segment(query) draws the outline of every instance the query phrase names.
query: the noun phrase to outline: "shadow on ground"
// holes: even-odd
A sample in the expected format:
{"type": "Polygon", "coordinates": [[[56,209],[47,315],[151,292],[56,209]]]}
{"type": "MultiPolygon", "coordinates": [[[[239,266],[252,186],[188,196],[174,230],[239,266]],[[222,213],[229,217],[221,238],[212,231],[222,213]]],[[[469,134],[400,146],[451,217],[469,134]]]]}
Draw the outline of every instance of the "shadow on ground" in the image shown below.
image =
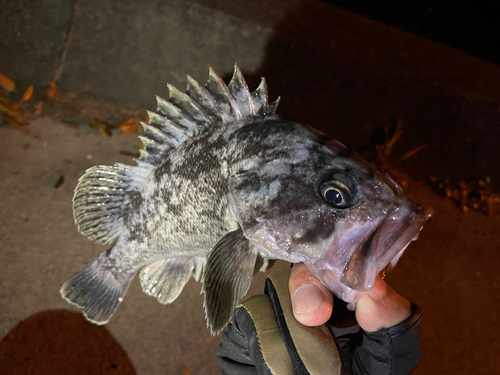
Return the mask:
{"type": "Polygon", "coordinates": [[[105,327],[94,325],[85,320],[83,314],[61,310],[51,310],[37,313],[23,321],[13,328],[0,343],[0,372],[4,374],[17,375],[31,374],[35,375],[60,374],[72,375],[83,374],[98,374],[109,375],[114,374],[135,375],[136,373],[127,354],[117,341],[105,327]]]}

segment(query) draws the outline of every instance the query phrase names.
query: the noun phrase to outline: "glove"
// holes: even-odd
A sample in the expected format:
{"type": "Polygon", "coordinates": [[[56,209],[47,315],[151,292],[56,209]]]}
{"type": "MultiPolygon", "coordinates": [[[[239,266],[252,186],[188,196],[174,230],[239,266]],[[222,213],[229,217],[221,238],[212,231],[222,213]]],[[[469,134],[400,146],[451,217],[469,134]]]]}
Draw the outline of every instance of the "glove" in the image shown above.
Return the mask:
{"type": "Polygon", "coordinates": [[[306,327],[296,321],[293,315],[288,285],[291,269],[283,268],[271,273],[266,280],[265,294],[252,297],[241,304],[234,310],[232,322],[222,330],[221,343],[217,351],[216,357],[224,375],[289,375],[293,374],[306,375],[341,374],[387,374],[402,375],[411,373],[420,361],[419,323],[421,319],[420,311],[413,303],[410,317],[395,326],[370,333],[362,330],[358,326],[342,327],[346,319],[342,318],[343,312],[350,314],[340,300],[336,300],[333,317],[324,325],[316,327],[306,327]]]}
{"type": "Polygon", "coordinates": [[[233,321],[223,329],[221,344],[217,351],[217,360],[222,369],[222,374],[238,375],[263,374],[268,375],[311,374],[340,374],[340,357],[334,339],[325,325],[311,328],[304,326],[294,319],[288,287],[288,282],[290,275],[290,268],[283,268],[270,274],[266,281],[265,294],[254,296],[238,306],[233,314],[233,321]]]}

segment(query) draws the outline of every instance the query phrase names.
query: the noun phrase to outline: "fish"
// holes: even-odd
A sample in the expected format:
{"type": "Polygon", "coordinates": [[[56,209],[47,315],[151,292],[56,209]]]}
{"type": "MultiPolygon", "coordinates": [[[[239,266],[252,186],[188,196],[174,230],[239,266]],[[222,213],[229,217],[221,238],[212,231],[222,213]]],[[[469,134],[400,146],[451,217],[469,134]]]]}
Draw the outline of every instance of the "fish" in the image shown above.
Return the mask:
{"type": "Polygon", "coordinates": [[[405,196],[400,186],[388,175],[376,169],[342,144],[309,126],[290,121],[276,114],[280,98],[270,103],[265,78],[252,93],[236,63],[233,76],[227,85],[211,67],[204,86],[188,75],[186,91],[182,92],[170,84],[168,100],[158,97],[156,112],[148,112],[149,123],[143,123],[142,150],[134,165],[93,166],[79,180],[73,198],[74,219],[79,231],[95,243],[112,246],[75,273],[61,288],[63,298],[82,309],[86,319],[97,324],[106,324],[113,315],[137,272],[144,292],[166,305],[175,301],[191,277],[201,282],[207,326],[213,334],[220,332],[230,321],[234,309],[247,292],[254,274],[272,260],[278,259],[293,263],[303,262],[334,295],[352,304],[366,291],[371,289],[378,274],[394,266],[411,241],[416,239],[430,214],[405,196]]]}

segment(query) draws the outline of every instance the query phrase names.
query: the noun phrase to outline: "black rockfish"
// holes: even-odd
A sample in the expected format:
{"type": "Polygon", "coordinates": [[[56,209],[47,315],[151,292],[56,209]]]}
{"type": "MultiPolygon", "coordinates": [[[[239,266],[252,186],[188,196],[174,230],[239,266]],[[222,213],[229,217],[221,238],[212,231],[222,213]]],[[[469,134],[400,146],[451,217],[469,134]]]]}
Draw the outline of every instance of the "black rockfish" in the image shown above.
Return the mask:
{"type": "Polygon", "coordinates": [[[81,307],[87,319],[98,324],[106,324],[114,313],[138,270],[143,290],[165,304],[175,300],[191,276],[202,281],[207,322],[212,332],[220,331],[230,319],[234,308],[247,291],[255,271],[267,260],[280,259],[291,262],[304,262],[331,291],[344,300],[352,303],[373,286],[376,275],[388,266],[394,266],[407,245],[417,236],[426,219],[425,211],[405,197],[400,187],[390,178],[348,152],[343,145],[276,114],[278,101],[269,104],[265,79],[252,94],[237,66],[228,85],[210,68],[208,83],[204,87],[188,76],[185,94],[169,84],[169,100],[158,98],[157,113],[149,112],[149,124],[144,124],[143,149],[135,165],[93,166],[82,176],[76,189],[73,202],[75,220],[80,232],[95,242],[114,245],[79,271],[62,286],[61,293],[65,299],[81,307]]]}

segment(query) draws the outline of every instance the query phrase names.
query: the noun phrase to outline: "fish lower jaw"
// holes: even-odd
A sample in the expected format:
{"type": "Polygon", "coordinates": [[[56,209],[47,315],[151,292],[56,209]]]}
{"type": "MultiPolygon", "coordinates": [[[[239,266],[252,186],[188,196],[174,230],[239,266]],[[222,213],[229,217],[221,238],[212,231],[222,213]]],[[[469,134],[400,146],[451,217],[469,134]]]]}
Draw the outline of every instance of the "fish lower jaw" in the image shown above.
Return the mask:
{"type": "MultiPolygon", "coordinates": [[[[367,292],[365,291],[361,291],[355,290],[344,285],[343,286],[347,289],[343,291],[341,296],[338,296],[347,303],[347,308],[352,311],[354,311],[356,302],[367,292]]],[[[389,263],[379,274],[384,280],[386,273],[395,268],[399,260],[410,243],[418,239],[418,233],[395,255],[389,263]]]]}
{"type": "MultiPolygon", "coordinates": [[[[366,291],[361,291],[353,289],[343,284],[342,285],[344,290],[340,298],[348,304],[347,308],[353,310],[356,302],[363,296],[366,291]]],[[[400,259],[410,243],[418,239],[419,234],[417,233],[391,260],[383,269],[379,274],[380,277],[385,278],[386,272],[388,272],[395,268],[400,259]]]]}
{"type": "Polygon", "coordinates": [[[411,242],[416,241],[418,238],[419,234],[417,233],[399,252],[395,255],[389,263],[381,272],[384,276],[385,278],[385,273],[390,271],[395,268],[401,257],[411,242]]]}
{"type": "Polygon", "coordinates": [[[338,276],[336,271],[329,269],[324,269],[320,270],[316,268],[314,264],[312,264],[305,262],[306,265],[332,293],[337,297],[347,303],[353,305],[364,295],[365,291],[355,290],[344,284],[340,281],[340,277],[338,276]]]}
{"type": "MultiPolygon", "coordinates": [[[[334,272],[330,272],[328,279],[323,282],[336,296],[348,304],[348,308],[353,310],[357,301],[374,285],[375,277],[370,277],[371,281],[370,280],[368,289],[362,290],[354,289],[347,285],[341,282],[339,277],[334,272]]],[[[402,247],[390,261],[378,274],[384,280],[386,272],[390,272],[397,264],[405,251],[411,242],[417,239],[418,235],[417,233],[407,244],[402,247]]]]}

